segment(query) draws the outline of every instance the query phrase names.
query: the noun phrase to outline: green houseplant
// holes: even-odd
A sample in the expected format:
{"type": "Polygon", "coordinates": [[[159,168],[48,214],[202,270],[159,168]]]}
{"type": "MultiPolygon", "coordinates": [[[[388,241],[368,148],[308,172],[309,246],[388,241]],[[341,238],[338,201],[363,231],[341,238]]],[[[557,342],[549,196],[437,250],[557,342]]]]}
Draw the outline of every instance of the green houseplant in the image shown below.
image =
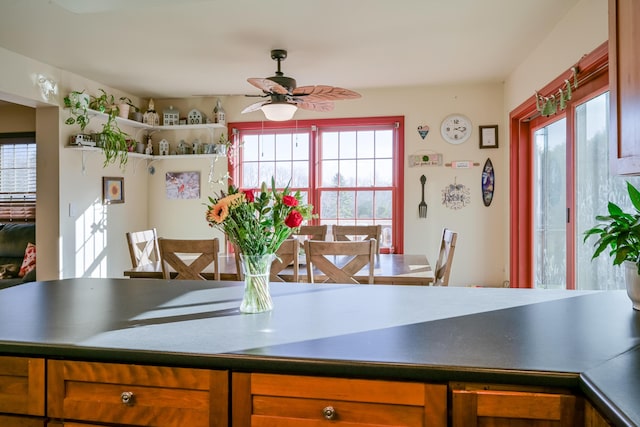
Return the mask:
{"type": "Polygon", "coordinates": [[[78,124],[83,133],[90,120],[88,112],[90,99],[89,95],[85,94],[84,91],[71,91],[64,99],[64,104],[66,108],[69,108],[73,117],[70,117],[64,122],[69,125],[78,124]]]}
{"type": "Polygon", "coordinates": [[[627,189],[629,197],[634,209],[631,213],[623,211],[619,206],[612,202],[608,203],[608,215],[597,215],[596,219],[600,223],[584,232],[584,243],[592,236],[598,237],[594,244],[594,252],[592,259],[596,258],[608,249],[608,253],[613,259],[613,265],[625,264],[625,277],[627,292],[633,303],[634,309],[640,310],[640,191],[627,181],[627,189]]]}
{"type": "Polygon", "coordinates": [[[116,121],[117,113],[112,112],[108,114],[108,119],[103,125],[102,131],[98,135],[98,140],[105,156],[104,167],[117,161],[121,167],[125,166],[128,160],[128,153],[131,137],[120,129],[116,121]]]}

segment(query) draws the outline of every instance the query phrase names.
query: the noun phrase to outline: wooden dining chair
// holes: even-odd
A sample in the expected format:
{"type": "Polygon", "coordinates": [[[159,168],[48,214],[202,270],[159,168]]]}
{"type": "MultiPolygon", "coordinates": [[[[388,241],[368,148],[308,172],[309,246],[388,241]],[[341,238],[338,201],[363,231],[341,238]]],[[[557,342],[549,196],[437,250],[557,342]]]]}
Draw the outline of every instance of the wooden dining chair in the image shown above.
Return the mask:
{"type": "Polygon", "coordinates": [[[162,238],[158,238],[163,275],[164,279],[191,280],[206,280],[202,273],[207,267],[213,263],[213,275],[214,280],[220,280],[219,261],[219,238],[196,240],[168,239],[162,238]],[[175,270],[176,277],[170,277],[175,270]]]}
{"type": "Polygon", "coordinates": [[[374,267],[377,243],[375,238],[363,241],[320,241],[308,240],[304,242],[306,261],[307,277],[308,283],[316,283],[316,270],[326,276],[325,280],[318,283],[351,283],[356,284],[361,283],[354,276],[368,265],[368,283],[373,285],[374,267]]]}
{"type": "Polygon", "coordinates": [[[142,264],[149,264],[155,262],[160,261],[160,254],[156,229],[152,228],[153,229],[139,231],[129,232],[126,233],[126,237],[132,265],[133,269],[142,264]]]}
{"type": "Polygon", "coordinates": [[[300,242],[296,239],[286,239],[276,252],[276,257],[271,265],[270,276],[270,280],[273,282],[283,282],[288,281],[279,275],[282,271],[288,268],[291,268],[290,282],[299,282],[299,262],[300,242]]]}
{"type": "MultiPolygon", "coordinates": [[[[381,240],[382,225],[333,225],[332,227],[333,241],[356,241],[374,239],[379,243],[381,240]]],[[[379,253],[379,244],[376,248],[376,253],[379,253]]]]}
{"type": "Polygon", "coordinates": [[[299,240],[303,241],[306,240],[318,240],[322,241],[326,240],[326,238],[328,231],[328,225],[306,225],[300,227],[298,232],[293,234],[292,236],[298,236],[299,240]]]}
{"type": "Polygon", "coordinates": [[[452,231],[444,227],[440,243],[438,256],[435,268],[435,275],[434,286],[448,286],[452,263],[456,245],[457,235],[458,233],[452,231]]]}

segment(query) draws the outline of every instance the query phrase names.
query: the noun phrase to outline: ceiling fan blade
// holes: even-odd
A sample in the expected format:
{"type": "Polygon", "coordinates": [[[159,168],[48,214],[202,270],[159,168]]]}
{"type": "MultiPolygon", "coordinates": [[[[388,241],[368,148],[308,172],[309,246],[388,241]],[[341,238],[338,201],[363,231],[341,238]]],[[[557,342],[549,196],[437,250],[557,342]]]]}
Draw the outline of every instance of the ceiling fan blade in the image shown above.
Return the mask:
{"type": "Polygon", "coordinates": [[[332,101],[316,102],[310,102],[305,99],[303,100],[294,100],[297,106],[302,109],[314,111],[319,112],[328,112],[334,110],[334,104],[332,101]]]}
{"type": "Polygon", "coordinates": [[[360,94],[351,90],[338,87],[323,85],[318,85],[314,86],[302,86],[293,90],[293,96],[303,96],[306,102],[317,102],[361,98],[360,94]]]}
{"type": "Polygon", "coordinates": [[[265,78],[248,78],[247,81],[254,86],[262,90],[266,93],[288,94],[288,90],[281,85],[269,79],[265,78]]]}
{"type": "Polygon", "coordinates": [[[241,114],[247,113],[259,110],[263,105],[270,103],[270,101],[262,101],[250,105],[241,111],[241,114]]]}

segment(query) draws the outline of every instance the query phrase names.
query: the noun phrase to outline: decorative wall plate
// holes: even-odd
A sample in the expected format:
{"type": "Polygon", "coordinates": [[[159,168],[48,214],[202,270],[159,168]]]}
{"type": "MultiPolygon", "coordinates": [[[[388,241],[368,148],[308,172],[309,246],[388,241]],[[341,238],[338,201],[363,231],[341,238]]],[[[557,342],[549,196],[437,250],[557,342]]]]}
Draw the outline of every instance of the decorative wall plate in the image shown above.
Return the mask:
{"type": "Polygon", "coordinates": [[[417,130],[419,134],[423,140],[425,139],[430,129],[428,125],[421,125],[417,127],[417,130]]]}

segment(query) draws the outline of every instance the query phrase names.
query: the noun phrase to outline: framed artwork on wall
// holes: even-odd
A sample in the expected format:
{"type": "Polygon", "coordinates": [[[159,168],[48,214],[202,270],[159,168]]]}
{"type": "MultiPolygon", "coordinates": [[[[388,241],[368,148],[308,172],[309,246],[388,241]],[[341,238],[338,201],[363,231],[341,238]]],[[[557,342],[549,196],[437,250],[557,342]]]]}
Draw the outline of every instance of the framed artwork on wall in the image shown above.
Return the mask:
{"type": "Polygon", "coordinates": [[[498,148],[498,125],[491,125],[487,126],[479,126],[480,143],[479,148],[498,148]]]}
{"type": "Polygon", "coordinates": [[[107,204],[124,203],[124,177],[102,177],[103,188],[102,193],[103,204],[107,204]]]}

